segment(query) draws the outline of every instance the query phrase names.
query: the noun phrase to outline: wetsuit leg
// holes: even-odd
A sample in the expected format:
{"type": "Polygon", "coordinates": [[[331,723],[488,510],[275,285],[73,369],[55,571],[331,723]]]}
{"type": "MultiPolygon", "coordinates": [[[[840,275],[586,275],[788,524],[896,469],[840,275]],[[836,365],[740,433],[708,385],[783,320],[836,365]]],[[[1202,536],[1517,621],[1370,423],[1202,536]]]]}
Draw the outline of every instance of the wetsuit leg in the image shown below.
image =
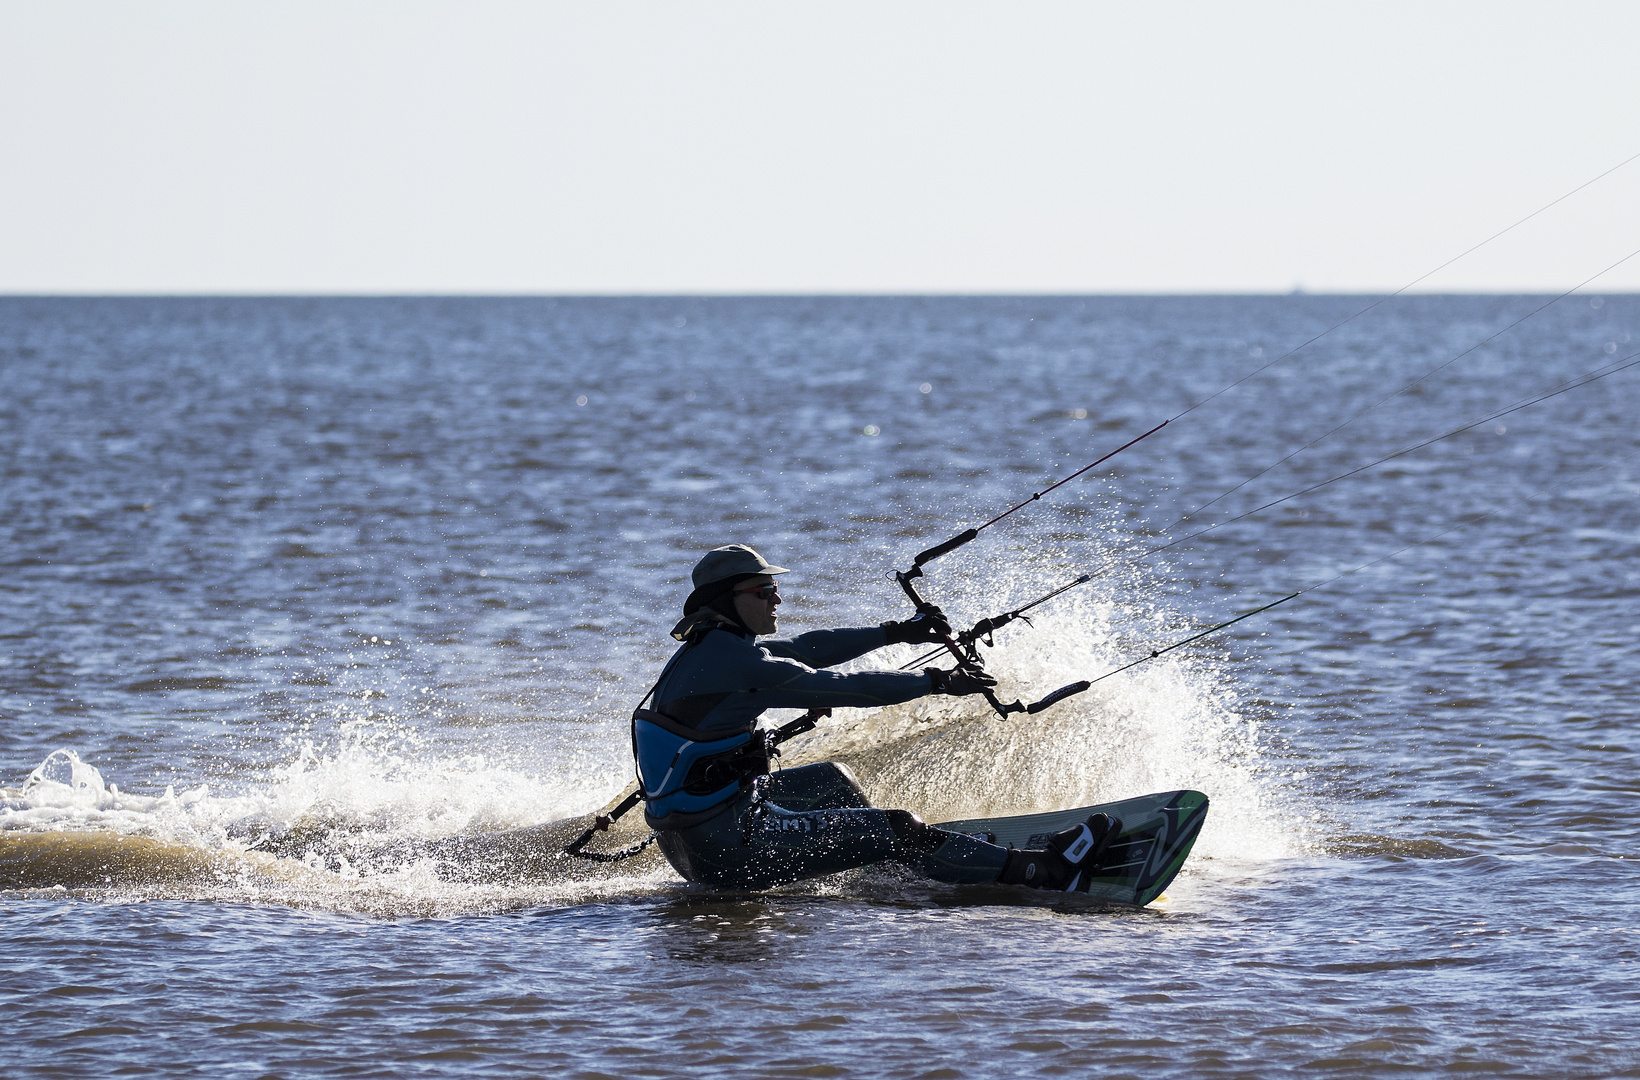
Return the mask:
{"type": "Polygon", "coordinates": [[[750,791],[740,795],[726,812],[684,831],[662,833],[658,842],[670,863],[688,880],[725,888],[761,889],[890,860],[905,863],[938,880],[954,883],[995,882],[1006,862],[1007,850],[973,838],[916,824],[908,813],[864,807],[833,808],[795,811],[769,801],[754,804],[750,791]]]}
{"type": "MultiPolygon", "coordinates": [[[[929,877],[952,883],[984,883],[996,880],[1006,860],[1006,850],[970,837],[933,830],[937,843],[917,842],[903,825],[896,830],[900,848],[893,857],[918,868],[929,877]]],[[[872,806],[851,771],[841,763],[823,762],[775,773],[770,776],[766,799],[786,810],[797,812],[822,809],[867,808],[872,806]]]]}
{"type": "Polygon", "coordinates": [[[1008,850],[970,836],[933,829],[934,833],[942,833],[946,839],[932,852],[906,861],[933,879],[953,884],[979,884],[997,881],[1007,860],[1008,850]]]}
{"type": "Polygon", "coordinates": [[[738,797],[728,810],[703,823],[681,831],[660,834],[659,846],[677,871],[689,880],[719,887],[755,890],[847,870],[892,858],[899,852],[899,843],[884,811],[868,808],[826,809],[794,812],[764,800],[754,806],[749,791],[738,797]]]}

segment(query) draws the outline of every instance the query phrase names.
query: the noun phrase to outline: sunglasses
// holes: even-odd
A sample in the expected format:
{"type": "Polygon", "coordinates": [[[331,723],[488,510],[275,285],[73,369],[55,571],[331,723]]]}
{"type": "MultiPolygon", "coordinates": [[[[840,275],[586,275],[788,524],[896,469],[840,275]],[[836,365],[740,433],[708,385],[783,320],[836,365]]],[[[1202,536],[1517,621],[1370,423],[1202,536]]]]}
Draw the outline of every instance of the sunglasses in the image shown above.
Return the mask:
{"type": "Polygon", "coordinates": [[[778,583],[770,583],[749,588],[735,590],[737,595],[750,594],[763,601],[769,601],[778,595],[778,583]]]}

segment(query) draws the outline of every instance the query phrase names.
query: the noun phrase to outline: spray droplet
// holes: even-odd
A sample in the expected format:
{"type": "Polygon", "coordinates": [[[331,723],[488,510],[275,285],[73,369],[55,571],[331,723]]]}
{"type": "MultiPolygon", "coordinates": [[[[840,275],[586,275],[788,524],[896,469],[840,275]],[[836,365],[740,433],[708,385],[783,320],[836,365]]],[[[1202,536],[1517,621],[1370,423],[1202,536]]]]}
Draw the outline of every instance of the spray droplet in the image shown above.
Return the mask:
{"type": "Polygon", "coordinates": [[[922,382],[918,387],[919,392],[925,395],[930,394],[933,388],[931,383],[927,382],[922,382]]]}
{"type": "Polygon", "coordinates": [[[575,400],[576,406],[584,406],[588,404],[588,399],[586,395],[579,395],[575,400]]]}
{"type": "Polygon", "coordinates": [[[863,429],[863,435],[875,437],[880,434],[880,428],[876,425],[866,425],[863,429]]]}

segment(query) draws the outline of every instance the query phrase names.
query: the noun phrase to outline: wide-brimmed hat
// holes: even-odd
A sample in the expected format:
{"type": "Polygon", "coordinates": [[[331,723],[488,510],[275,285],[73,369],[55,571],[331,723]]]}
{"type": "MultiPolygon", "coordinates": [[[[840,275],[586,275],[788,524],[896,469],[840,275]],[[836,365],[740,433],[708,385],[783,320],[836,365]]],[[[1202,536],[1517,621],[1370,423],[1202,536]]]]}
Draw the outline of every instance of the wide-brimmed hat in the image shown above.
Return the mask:
{"type": "Polygon", "coordinates": [[[730,617],[712,610],[709,605],[717,604],[739,583],[756,576],[788,573],[788,569],[770,564],[757,552],[748,546],[735,544],[710,550],[696,565],[692,573],[693,590],[685,600],[684,617],[673,629],[672,636],[683,641],[699,627],[718,622],[739,626],[738,617],[730,617]]]}
{"type": "Polygon", "coordinates": [[[786,568],[771,565],[755,550],[745,545],[733,544],[711,550],[697,562],[692,572],[692,583],[697,592],[709,585],[735,577],[762,575],[776,575],[791,572],[786,568]]]}

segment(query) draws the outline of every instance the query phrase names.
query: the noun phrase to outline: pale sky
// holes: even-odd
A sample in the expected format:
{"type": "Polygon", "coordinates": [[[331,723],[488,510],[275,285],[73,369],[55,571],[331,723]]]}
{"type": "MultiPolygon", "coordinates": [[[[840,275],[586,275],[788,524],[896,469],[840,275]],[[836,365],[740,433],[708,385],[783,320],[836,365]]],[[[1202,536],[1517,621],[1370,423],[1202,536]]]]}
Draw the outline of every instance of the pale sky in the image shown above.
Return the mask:
{"type": "MultiPolygon", "coordinates": [[[[1215,292],[1393,290],[1640,150],[1640,2],[1197,3],[747,2],[229,2],[0,0],[0,293],[406,293],[1215,292]]],[[[1438,291],[1568,289],[1640,247],[1640,161],[1634,162],[1423,284],[1438,291]]],[[[1590,292],[1640,289],[1640,255],[1588,286],[1590,292]]]]}

